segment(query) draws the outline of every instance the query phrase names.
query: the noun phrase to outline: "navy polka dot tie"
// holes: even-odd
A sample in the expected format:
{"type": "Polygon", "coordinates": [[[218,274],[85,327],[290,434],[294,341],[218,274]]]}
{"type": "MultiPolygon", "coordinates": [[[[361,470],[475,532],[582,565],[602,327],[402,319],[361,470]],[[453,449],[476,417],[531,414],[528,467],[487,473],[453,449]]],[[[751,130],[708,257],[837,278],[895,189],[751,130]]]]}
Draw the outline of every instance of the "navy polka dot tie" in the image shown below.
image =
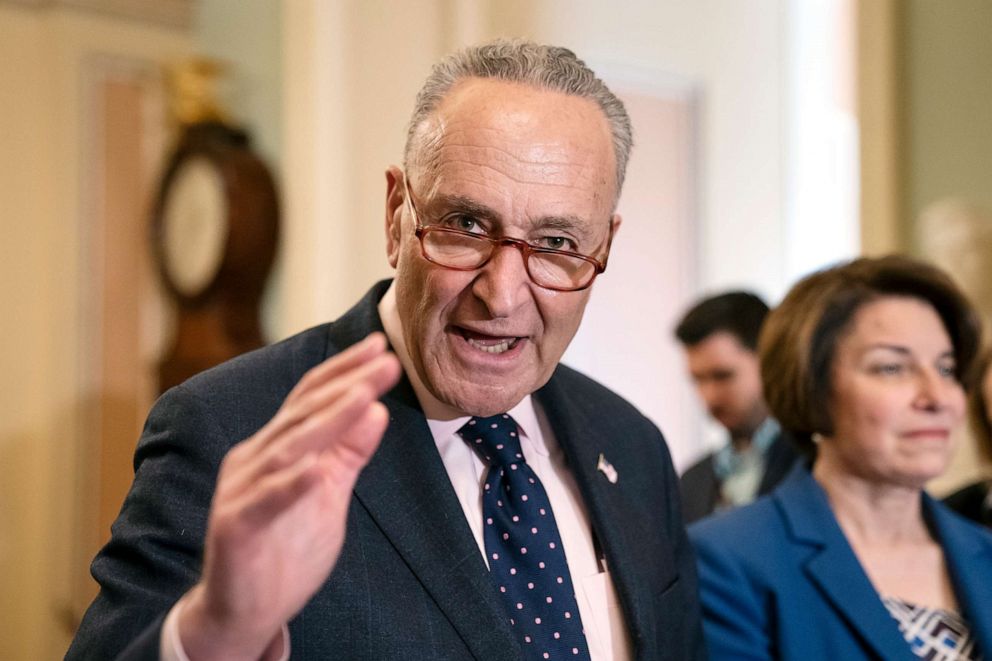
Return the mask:
{"type": "Polygon", "coordinates": [[[589,659],[589,653],[561,540],[547,494],[537,476],[523,458],[516,422],[505,413],[487,418],[473,418],[457,432],[490,466],[485,481],[483,499],[484,540],[491,576],[507,609],[511,626],[518,637],[526,659],[589,659]]]}

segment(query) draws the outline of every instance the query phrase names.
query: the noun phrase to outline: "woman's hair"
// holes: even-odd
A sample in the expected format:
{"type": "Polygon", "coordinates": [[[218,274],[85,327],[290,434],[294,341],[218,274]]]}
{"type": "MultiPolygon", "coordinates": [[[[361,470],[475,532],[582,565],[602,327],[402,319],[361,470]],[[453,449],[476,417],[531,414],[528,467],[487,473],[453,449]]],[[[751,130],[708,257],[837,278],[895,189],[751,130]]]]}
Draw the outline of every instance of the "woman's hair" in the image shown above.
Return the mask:
{"type": "Polygon", "coordinates": [[[828,407],[832,391],[832,365],[838,342],[848,329],[857,311],[866,304],[888,297],[910,297],[930,304],[939,316],[952,342],[956,363],[956,377],[963,384],[970,385],[970,373],[980,345],[980,323],[977,314],[964,295],[944,272],[930,264],[906,257],[893,255],[879,258],[861,258],[813,273],[798,282],[766,320],[759,342],[759,352],[764,393],[771,412],[784,428],[790,431],[803,450],[811,455],[814,451],[813,434],[831,435],[834,430],[828,407]]]}
{"type": "Polygon", "coordinates": [[[985,386],[986,376],[992,366],[992,349],[987,349],[976,362],[973,372],[972,386],[969,392],[968,403],[971,427],[975,438],[977,447],[987,460],[992,461],[992,423],[989,416],[990,412],[987,408],[985,386]]]}

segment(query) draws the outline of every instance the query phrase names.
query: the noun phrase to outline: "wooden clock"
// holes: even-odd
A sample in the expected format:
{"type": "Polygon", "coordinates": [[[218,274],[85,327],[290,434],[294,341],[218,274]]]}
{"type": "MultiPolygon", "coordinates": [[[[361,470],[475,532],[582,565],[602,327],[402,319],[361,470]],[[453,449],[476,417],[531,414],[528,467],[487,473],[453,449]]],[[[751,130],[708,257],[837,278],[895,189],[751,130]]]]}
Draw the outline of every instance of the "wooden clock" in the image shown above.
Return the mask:
{"type": "Polygon", "coordinates": [[[275,256],[279,219],[278,201],[273,179],[263,162],[252,151],[247,133],[220,121],[205,121],[187,125],[167,164],[153,208],[152,225],[153,255],[166,290],[176,307],[176,324],[172,342],[159,364],[159,385],[162,392],[199,372],[264,343],[260,323],[260,300],[275,256]]]}

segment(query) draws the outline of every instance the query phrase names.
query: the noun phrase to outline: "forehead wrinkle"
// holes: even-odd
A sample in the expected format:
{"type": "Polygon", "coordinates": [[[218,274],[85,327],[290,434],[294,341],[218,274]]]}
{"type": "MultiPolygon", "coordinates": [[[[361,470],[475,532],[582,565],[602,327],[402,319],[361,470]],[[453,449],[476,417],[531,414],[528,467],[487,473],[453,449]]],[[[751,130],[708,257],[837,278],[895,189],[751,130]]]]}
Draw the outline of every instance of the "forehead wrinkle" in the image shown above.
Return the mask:
{"type": "Polygon", "coordinates": [[[608,204],[614,212],[620,195],[617,178],[615,144],[608,119],[594,101],[554,90],[536,89],[526,84],[475,78],[468,78],[455,84],[418,128],[422,147],[429,145],[423,164],[436,178],[445,164],[444,152],[451,148],[487,152],[498,162],[510,163],[520,170],[514,181],[571,188],[584,193],[596,204],[608,204]],[[548,122],[563,124],[562,130],[550,132],[548,122]],[[552,184],[549,178],[562,180],[552,184]],[[552,116],[549,104],[555,107],[552,116]]]}
{"type": "MultiPolygon", "coordinates": [[[[595,186],[591,189],[580,184],[562,180],[568,177],[556,177],[554,181],[549,181],[545,178],[522,178],[515,171],[511,172],[492,164],[465,159],[438,159],[437,167],[433,173],[432,182],[429,188],[429,194],[436,197],[452,200],[460,197],[467,205],[481,205],[477,200],[441,191],[444,181],[448,178],[446,170],[454,170],[454,178],[464,180],[483,187],[499,190],[506,187],[502,185],[496,185],[495,181],[501,180],[505,183],[511,183],[526,186],[538,186],[543,189],[556,189],[566,191],[572,200],[580,200],[587,194],[592,203],[598,207],[606,198],[602,193],[602,187],[595,186]],[[462,166],[468,165],[471,169],[462,166]]],[[[549,214],[543,217],[550,218],[558,217],[577,226],[585,223],[580,215],[567,214],[549,214]]],[[[501,215],[493,211],[491,215],[495,217],[501,215]]]]}
{"type": "Polygon", "coordinates": [[[575,159],[565,155],[568,150],[561,148],[550,149],[541,144],[534,144],[524,156],[507,148],[490,145],[480,145],[469,142],[455,142],[444,137],[437,146],[437,157],[438,169],[442,170],[447,166],[463,163],[492,172],[518,183],[545,185],[559,187],[576,188],[584,181],[606,185],[607,179],[595,176],[597,168],[592,158],[575,159]],[[499,165],[509,165],[501,169],[499,165]]]}
{"type": "MultiPolygon", "coordinates": [[[[600,205],[607,197],[603,195],[603,190],[608,184],[603,180],[600,185],[585,186],[583,180],[588,169],[581,164],[563,164],[561,169],[572,168],[584,171],[577,177],[561,176],[547,177],[548,167],[534,166],[526,168],[503,168],[491,159],[473,159],[466,155],[451,158],[449,153],[437,159],[435,171],[431,173],[432,180],[425,193],[440,198],[455,199],[458,194],[441,192],[445,181],[451,179],[463,181],[494,190],[502,190],[509,184],[539,187],[544,190],[555,189],[566,191],[572,200],[588,199],[595,205],[600,205]],[[520,176],[538,169],[541,176],[529,177],[520,176]]],[[[566,214],[547,214],[547,218],[558,217],[576,225],[585,224],[580,215],[566,214]]],[[[481,204],[476,200],[465,197],[463,201],[476,205],[481,204]]],[[[506,155],[504,150],[495,150],[499,153],[506,155]]],[[[477,149],[489,150],[488,146],[477,149]]],[[[492,216],[500,215],[493,211],[492,216]]]]}

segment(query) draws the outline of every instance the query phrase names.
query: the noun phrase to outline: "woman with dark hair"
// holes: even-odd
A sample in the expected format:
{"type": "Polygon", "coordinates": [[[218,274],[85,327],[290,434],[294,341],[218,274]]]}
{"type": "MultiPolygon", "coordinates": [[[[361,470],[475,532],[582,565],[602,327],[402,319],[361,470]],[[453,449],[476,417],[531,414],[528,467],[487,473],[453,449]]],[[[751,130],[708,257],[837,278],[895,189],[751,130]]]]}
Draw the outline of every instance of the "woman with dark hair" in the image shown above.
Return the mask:
{"type": "Polygon", "coordinates": [[[904,257],[857,260],[810,275],[796,284],[766,322],[759,345],[765,396],[773,414],[810,456],[773,493],[746,507],[701,522],[689,529],[697,550],[706,637],[711,659],[831,659],[992,659],[992,534],[960,517],[924,492],[925,483],[945,470],[952,450],[951,433],[965,412],[964,383],[979,346],[979,324],[974,310],[945,274],[932,266],[904,257]]]}
{"type": "MultiPolygon", "coordinates": [[[[979,361],[976,369],[974,385],[969,394],[968,403],[970,421],[980,452],[987,462],[992,462],[992,399],[992,350],[985,353],[979,361]]],[[[945,504],[963,516],[992,529],[992,478],[978,481],[966,486],[944,499],[945,504]]]]}

